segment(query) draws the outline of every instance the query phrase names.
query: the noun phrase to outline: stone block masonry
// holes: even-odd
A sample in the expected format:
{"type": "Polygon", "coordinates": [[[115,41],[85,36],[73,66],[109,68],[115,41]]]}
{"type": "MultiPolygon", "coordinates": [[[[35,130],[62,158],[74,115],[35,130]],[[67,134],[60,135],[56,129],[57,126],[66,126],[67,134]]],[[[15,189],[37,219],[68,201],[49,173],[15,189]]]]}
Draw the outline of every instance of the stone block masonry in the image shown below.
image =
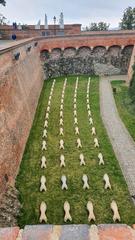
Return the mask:
{"type": "Polygon", "coordinates": [[[44,70],[47,75],[51,77],[64,75],[69,74],[87,74],[106,75],[127,74],[128,70],[132,75],[132,66],[131,55],[133,60],[134,60],[133,50],[135,42],[135,31],[110,31],[108,32],[99,32],[95,33],[95,32],[85,35],[71,36],[60,37],[47,39],[41,39],[40,44],[41,58],[44,64],[44,70]]]}
{"type": "Polygon", "coordinates": [[[49,53],[46,51],[41,54],[44,64],[44,70],[48,77],[76,74],[105,75],[110,75],[125,74],[127,73],[130,60],[132,54],[133,46],[128,46],[123,49],[123,50],[118,46],[113,46],[106,50],[106,48],[101,46],[97,46],[92,50],[88,47],[80,47],[77,51],[76,49],[71,47],[67,48],[63,51],[59,49],[53,49],[51,53],[49,53]]]}

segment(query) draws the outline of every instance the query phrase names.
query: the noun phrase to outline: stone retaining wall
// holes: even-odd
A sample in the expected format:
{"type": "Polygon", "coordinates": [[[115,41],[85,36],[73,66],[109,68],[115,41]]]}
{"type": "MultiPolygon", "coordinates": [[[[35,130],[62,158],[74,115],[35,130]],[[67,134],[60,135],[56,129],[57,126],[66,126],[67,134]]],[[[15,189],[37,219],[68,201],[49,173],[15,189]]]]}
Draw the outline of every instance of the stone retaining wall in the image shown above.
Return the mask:
{"type": "Polygon", "coordinates": [[[46,50],[42,51],[41,54],[41,58],[44,64],[44,71],[47,76],[48,77],[52,77],[66,75],[77,74],[81,74],[104,75],[108,75],[127,74],[128,69],[133,49],[133,46],[127,46],[123,48],[122,50],[120,46],[113,46],[108,49],[108,50],[104,47],[100,46],[96,46],[92,51],[89,47],[80,47],[77,51],[74,47],[66,48],[63,52],[62,50],[58,48],[52,49],[52,51],[50,52],[46,50]]]}

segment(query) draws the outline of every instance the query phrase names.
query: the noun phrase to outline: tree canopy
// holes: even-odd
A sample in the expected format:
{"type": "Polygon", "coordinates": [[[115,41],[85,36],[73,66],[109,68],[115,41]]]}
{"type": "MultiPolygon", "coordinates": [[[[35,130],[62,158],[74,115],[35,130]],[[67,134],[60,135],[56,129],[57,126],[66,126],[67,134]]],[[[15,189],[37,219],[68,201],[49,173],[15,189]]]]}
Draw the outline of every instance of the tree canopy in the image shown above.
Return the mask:
{"type": "Polygon", "coordinates": [[[123,17],[120,23],[120,28],[123,29],[131,30],[135,29],[135,8],[129,7],[127,8],[126,8],[123,14],[123,17]]]}
{"type": "Polygon", "coordinates": [[[6,5],[6,1],[4,0],[0,0],[0,5],[1,3],[4,7],[6,5]]]}
{"type": "Polygon", "coordinates": [[[88,31],[104,31],[109,29],[110,24],[103,22],[101,22],[97,23],[94,22],[90,23],[89,27],[87,26],[85,30],[88,31]]]}

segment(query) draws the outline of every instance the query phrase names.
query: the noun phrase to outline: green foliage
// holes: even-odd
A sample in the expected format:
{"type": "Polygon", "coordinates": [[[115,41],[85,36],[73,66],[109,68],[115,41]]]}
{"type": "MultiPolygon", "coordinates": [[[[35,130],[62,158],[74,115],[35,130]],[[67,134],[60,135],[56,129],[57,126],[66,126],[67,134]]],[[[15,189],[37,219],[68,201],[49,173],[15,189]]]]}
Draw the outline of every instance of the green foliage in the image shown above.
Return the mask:
{"type": "Polygon", "coordinates": [[[93,22],[94,23],[90,23],[90,25],[88,29],[88,31],[98,31],[98,24],[93,22]]]}
{"type": "Polygon", "coordinates": [[[135,107],[135,63],[133,66],[133,73],[132,78],[130,83],[129,92],[130,96],[132,100],[132,102],[134,105],[135,107]]]}
{"type": "MultiPolygon", "coordinates": [[[[6,23],[5,20],[7,19],[3,16],[4,15],[0,13],[0,25],[2,25],[6,23]]],[[[6,1],[4,0],[0,0],[0,4],[4,6],[6,6],[6,1]]]]}
{"type": "Polygon", "coordinates": [[[99,22],[98,25],[98,29],[101,31],[108,30],[110,25],[111,24],[104,23],[106,22],[99,22]]]}
{"type": "Polygon", "coordinates": [[[101,223],[112,223],[112,213],[110,209],[110,203],[113,198],[117,201],[123,223],[131,224],[134,223],[135,209],[132,202],[123,176],[118,163],[116,159],[100,115],[99,94],[99,79],[92,76],[90,90],[90,102],[92,114],[100,144],[100,149],[95,149],[88,119],[88,114],[86,104],[87,76],[79,76],[78,92],[77,97],[77,106],[78,120],[80,132],[80,137],[83,147],[81,151],[76,148],[76,142],[77,138],[74,132],[73,102],[76,76],[68,77],[67,87],[65,91],[64,108],[64,135],[65,149],[64,151],[66,167],[62,169],[60,167],[60,162],[59,158],[61,153],[59,149],[59,116],[61,96],[64,81],[64,77],[56,78],[56,84],[54,88],[54,95],[53,95],[49,122],[47,144],[47,150],[45,153],[47,160],[47,167],[45,170],[40,168],[40,162],[42,154],[41,148],[43,128],[46,110],[51,87],[52,83],[51,79],[45,81],[38,105],[36,114],[21,164],[20,171],[16,181],[16,186],[20,193],[20,200],[22,204],[22,211],[20,216],[18,222],[21,227],[27,224],[39,224],[39,206],[42,200],[47,203],[47,211],[48,223],[55,224],[64,224],[63,218],[64,214],[63,207],[64,201],[68,200],[71,206],[71,212],[73,219],[72,223],[81,224],[88,223],[87,217],[86,204],[90,198],[93,202],[97,221],[96,224],[101,223]],[[112,190],[108,191],[104,189],[103,176],[106,172],[109,174],[112,186],[112,190]],[[40,193],[39,189],[40,183],[40,177],[45,174],[47,181],[47,191],[40,193]],[[84,173],[89,176],[90,189],[86,191],[82,189],[82,177],[84,173]],[[68,191],[61,191],[61,183],[60,179],[63,174],[67,175],[68,191]],[[99,151],[102,151],[105,161],[105,166],[99,166],[97,156],[99,151]],[[81,152],[85,155],[86,166],[80,167],[79,156],[81,152]]]}
{"type": "MultiPolygon", "coordinates": [[[[135,108],[132,102],[131,98],[129,94],[128,86],[125,85],[125,82],[121,81],[113,81],[111,85],[117,89],[117,94],[114,94],[115,99],[118,111],[121,118],[123,122],[128,130],[130,134],[134,140],[135,142],[135,108]]],[[[134,93],[135,95],[135,90],[134,93]]]]}
{"type": "Polygon", "coordinates": [[[6,18],[2,15],[4,14],[0,14],[0,25],[6,24],[6,18]]]}
{"type": "Polygon", "coordinates": [[[88,27],[87,26],[85,30],[88,31],[104,31],[109,29],[110,24],[108,24],[104,22],[101,22],[97,23],[93,22],[89,24],[91,25],[88,27]]]}
{"type": "Polygon", "coordinates": [[[120,23],[120,28],[123,29],[127,30],[131,30],[135,29],[135,8],[129,7],[127,8],[126,8],[124,12],[123,17],[120,23]]]}
{"type": "Polygon", "coordinates": [[[6,1],[4,0],[0,0],[0,5],[1,3],[4,7],[6,5],[6,1]]]}

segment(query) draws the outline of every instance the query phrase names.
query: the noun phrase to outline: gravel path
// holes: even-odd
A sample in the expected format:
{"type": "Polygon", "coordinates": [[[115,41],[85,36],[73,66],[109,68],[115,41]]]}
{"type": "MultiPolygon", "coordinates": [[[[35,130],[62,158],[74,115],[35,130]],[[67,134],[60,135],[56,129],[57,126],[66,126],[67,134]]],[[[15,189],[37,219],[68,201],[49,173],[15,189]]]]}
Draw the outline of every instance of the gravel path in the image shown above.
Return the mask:
{"type": "MultiPolygon", "coordinates": [[[[112,144],[115,153],[121,167],[122,171],[127,183],[131,196],[135,196],[135,143],[129,134],[125,126],[121,120],[118,113],[115,103],[111,86],[110,81],[114,79],[118,79],[121,80],[125,79],[125,76],[114,76],[112,77],[101,77],[100,82],[100,105],[102,118],[112,144]]],[[[135,204],[135,198],[134,200],[133,198],[134,202],[135,204]]]]}

